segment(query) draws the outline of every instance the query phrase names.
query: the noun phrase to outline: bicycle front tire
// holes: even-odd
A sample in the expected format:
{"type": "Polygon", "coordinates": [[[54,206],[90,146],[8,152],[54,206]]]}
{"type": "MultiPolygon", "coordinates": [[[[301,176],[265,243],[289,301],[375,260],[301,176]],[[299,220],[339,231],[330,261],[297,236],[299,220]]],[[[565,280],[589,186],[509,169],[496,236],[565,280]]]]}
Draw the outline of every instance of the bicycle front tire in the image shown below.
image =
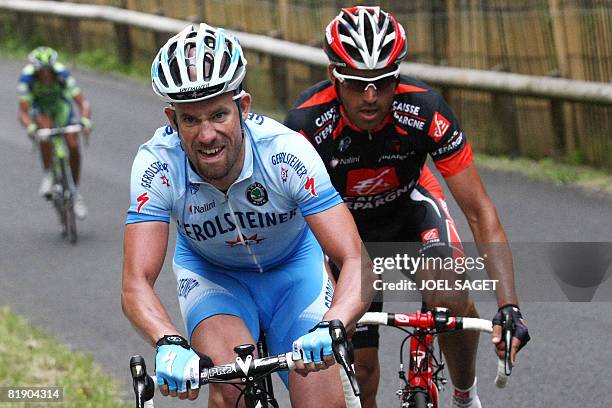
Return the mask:
{"type": "Polygon", "coordinates": [[[423,392],[415,392],[413,395],[412,400],[412,404],[410,404],[410,407],[419,408],[429,408],[427,395],[423,392]]]}
{"type": "Polygon", "coordinates": [[[70,170],[67,166],[69,165],[65,159],[60,159],[62,182],[62,210],[64,231],[68,240],[72,244],[76,244],[77,240],[76,221],[76,217],[74,211],[74,203],[73,194],[70,190],[71,181],[67,178],[72,177],[70,170]]]}
{"type": "Polygon", "coordinates": [[[66,231],[67,238],[70,243],[76,244],[77,240],[76,219],[73,206],[73,202],[71,198],[65,201],[64,206],[64,212],[65,220],[64,220],[66,231]]]}

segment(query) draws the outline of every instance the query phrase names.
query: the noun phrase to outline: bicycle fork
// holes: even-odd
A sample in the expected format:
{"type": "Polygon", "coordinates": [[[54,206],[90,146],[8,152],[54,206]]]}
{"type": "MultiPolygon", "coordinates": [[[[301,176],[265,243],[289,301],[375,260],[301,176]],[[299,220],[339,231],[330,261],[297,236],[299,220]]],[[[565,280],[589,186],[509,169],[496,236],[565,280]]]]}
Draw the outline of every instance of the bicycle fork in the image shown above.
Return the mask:
{"type": "Polygon", "coordinates": [[[439,362],[436,364],[432,355],[433,349],[434,335],[429,333],[425,330],[417,329],[410,338],[410,355],[408,371],[408,380],[405,373],[402,365],[399,374],[400,378],[405,381],[406,385],[404,389],[397,391],[402,403],[401,408],[413,408],[417,394],[422,394],[429,408],[438,408],[438,388],[437,384],[439,381],[442,385],[447,381],[438,375],[443,368],[443,363],[439,362]]]}

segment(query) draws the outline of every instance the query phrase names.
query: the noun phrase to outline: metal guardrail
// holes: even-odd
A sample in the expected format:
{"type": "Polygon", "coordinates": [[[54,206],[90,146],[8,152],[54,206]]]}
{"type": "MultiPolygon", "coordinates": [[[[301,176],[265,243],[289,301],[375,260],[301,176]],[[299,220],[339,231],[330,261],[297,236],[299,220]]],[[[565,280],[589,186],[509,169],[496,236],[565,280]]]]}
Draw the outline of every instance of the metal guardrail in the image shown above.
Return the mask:
{"type": "MultiPolygon", "coordinates": [[[[491,71],[459,68],[444,67],[415,63],[402,63],[401,72],[437,86],[489,92],[493,93],[542,98],[553,100],[578,102],[603,105],[612,105],[612,85],[605,83],[507,73],[491,71]]],[[[191,22],[108,6],[33,0],[0,0],[0,9],[9,10],[22,13],[34,13],[88,20],[108,21],[120,25],[133,26],[159,33],[175,33],[191,22]]],[[[321,49],[255,34],[234,31],[239,37],[242,45],[246,49],[281,58],[302,62],[310,65],[323,66],[327,65],[327,58],[321,49]]]]}

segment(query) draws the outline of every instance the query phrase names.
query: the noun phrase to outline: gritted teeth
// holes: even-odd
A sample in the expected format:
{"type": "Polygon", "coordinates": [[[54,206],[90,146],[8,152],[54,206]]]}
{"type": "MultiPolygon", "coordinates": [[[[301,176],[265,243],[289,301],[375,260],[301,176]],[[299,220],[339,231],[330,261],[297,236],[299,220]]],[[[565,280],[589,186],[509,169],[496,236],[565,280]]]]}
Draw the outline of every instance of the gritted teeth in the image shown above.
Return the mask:
{"type": "Polygon", "coordinates": [[[201,149],[203,148],[198,149],[199,152],[203,154],[210,155],[214,155],[220,152],[225,147],[221,146],[219,147],[218,147],[207,149],[201,149]]]}

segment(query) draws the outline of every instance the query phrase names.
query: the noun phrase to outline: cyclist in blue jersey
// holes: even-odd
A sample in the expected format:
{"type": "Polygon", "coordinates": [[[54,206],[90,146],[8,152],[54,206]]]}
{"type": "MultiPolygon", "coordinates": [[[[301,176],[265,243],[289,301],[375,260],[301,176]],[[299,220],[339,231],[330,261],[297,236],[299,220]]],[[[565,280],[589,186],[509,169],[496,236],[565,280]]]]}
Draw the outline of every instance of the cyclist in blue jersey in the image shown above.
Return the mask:
{"type": "MultiPolygon", "coordinates": [[[[126,316],[157,350],[156,371],[162,394],[192,399],[198,396],[198,369],[205,354],[218,364],[234,360],[233,346],[255,342],[262,327],[265,331],[270,353],[275,354],[292,350],[299,369],[283,377],[295,407],[317,406],[340,407],[344,402],[337,365],[321,372],[333,364],[330,335],[322,322],[338,319],[351,328],[368,307],[372,296],[371,272],[361,276],[361,241],[349,212],[331,183],[320,157],[305,138],[269,118],[249,112],[252,97],[241,89],[247,64],[237,39],[222,29],[203,24],[188,26],[162,46],[152,65],[153,90],[170,105],[164,109],[170,125],[158,129],[152,139],[140,147],[133,164],[131,180],[131,202],[125,227],[122,303],[126,316]],[[173,260],[179,302],[188,338],[182,338],[152,287],[161,270],[167,248],[170,218],[175,219],[178,233],[173,260]],[[322,248],[340,266],[343,274],[334,290],[326,272],[322,248]]],[[[214,384],[210,388],[209,407],[233,407],[239,392],[233,386],[214,384]]]]}
{"type": "MultiPolygon", "coordinates": [[[[41,128],[64,127],[77,122],[73,106],[73,100],[78,107],[81,115],[80,122],[85,133],[89,133],[92,127],[89,104],[85,99],[74,78],[66,67],[58,61],[58,56],[56,51],[49,47],[43,46],[35,48],[28,56],[29,62],[22,70],[18,85],[19,97],[19,121],[27,130],[29,137],[34,138],[35,132],[41,128]]],[[[40,147],[44,173],[39,192],[43,196],[50,196],[53,180],[51,170],[51,154],[52,150],[51,141],[40,141],[40,147]]],[[[78,134],[70,133],[65,135],[70,157],[69,161],[75,185],[79,184],[81,159],[78,134]]],[[[81,220],[87,216],[87,208],[80,193],[75,196],[74,209],[75,213],[81,220]]]]}

